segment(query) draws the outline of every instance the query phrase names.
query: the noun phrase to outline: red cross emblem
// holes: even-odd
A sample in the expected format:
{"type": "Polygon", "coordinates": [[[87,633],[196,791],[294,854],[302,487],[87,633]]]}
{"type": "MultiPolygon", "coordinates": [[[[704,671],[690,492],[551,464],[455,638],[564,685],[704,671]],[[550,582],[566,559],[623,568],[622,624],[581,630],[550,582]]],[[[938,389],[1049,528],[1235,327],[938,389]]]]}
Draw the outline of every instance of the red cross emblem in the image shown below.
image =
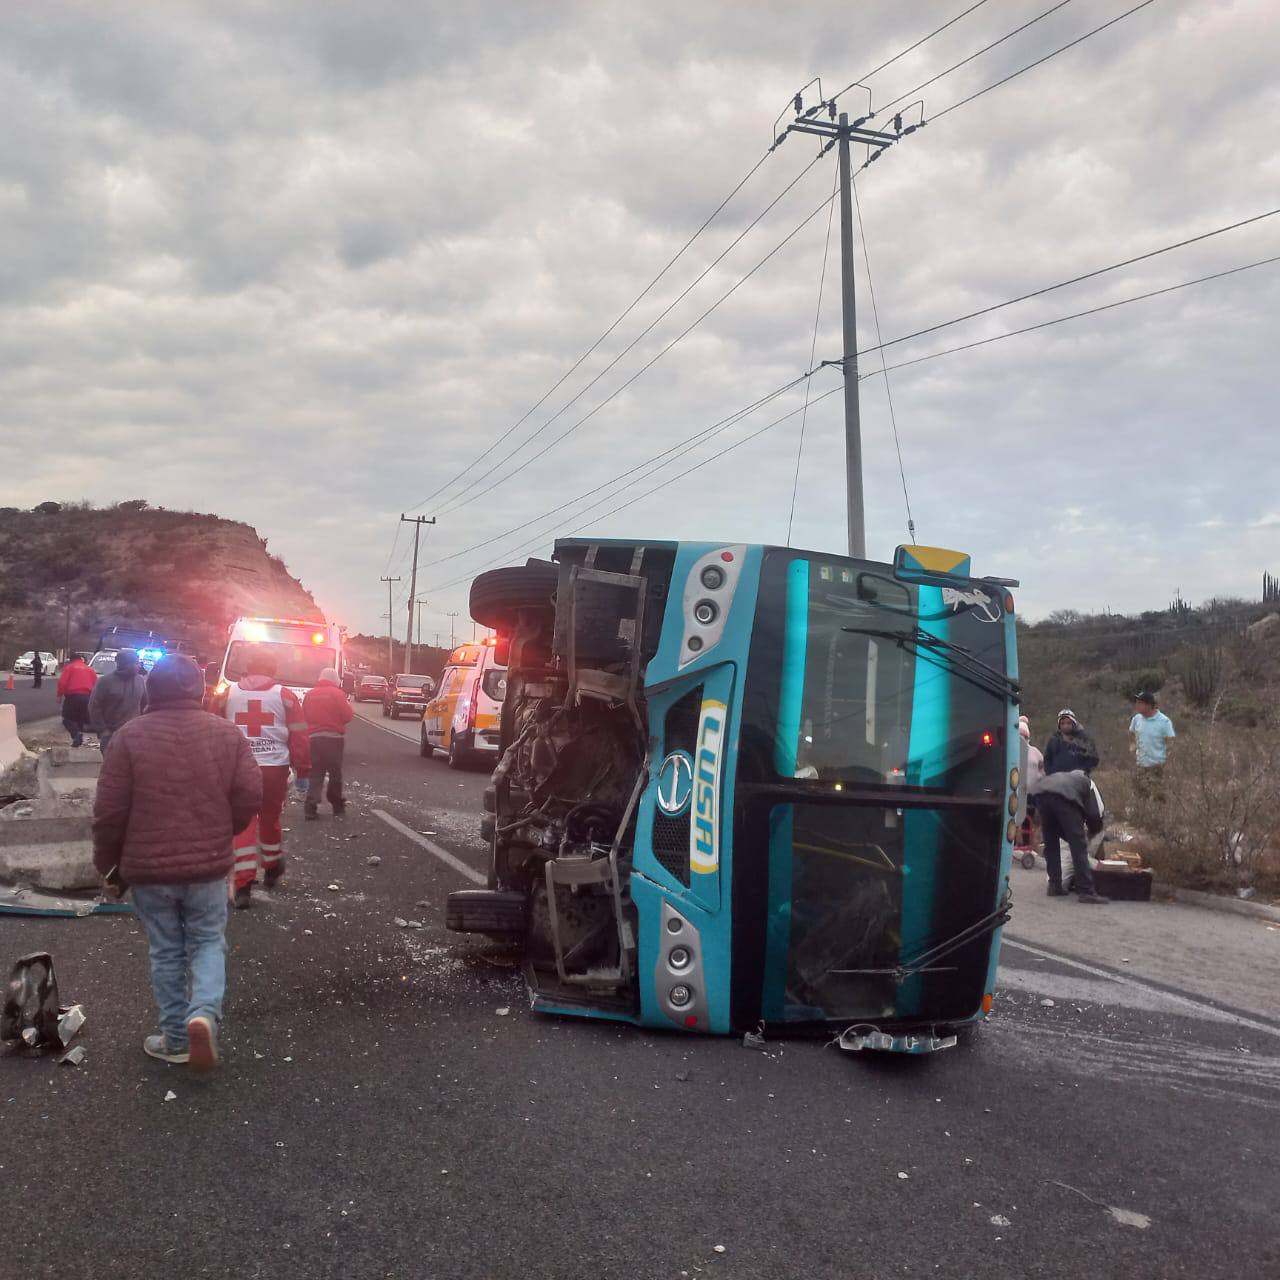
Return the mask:
{"type": "Polygon", "coordinates": [[[247,704],[247,711],[237,713],[234,718],[234,722],[238,725],[246,728],[248,736],[256,738],[262,736],[263,728],[275,724],[275,717],[273,712],[263,710],[263,702],[258,699],[250,699],[247,704]]]}

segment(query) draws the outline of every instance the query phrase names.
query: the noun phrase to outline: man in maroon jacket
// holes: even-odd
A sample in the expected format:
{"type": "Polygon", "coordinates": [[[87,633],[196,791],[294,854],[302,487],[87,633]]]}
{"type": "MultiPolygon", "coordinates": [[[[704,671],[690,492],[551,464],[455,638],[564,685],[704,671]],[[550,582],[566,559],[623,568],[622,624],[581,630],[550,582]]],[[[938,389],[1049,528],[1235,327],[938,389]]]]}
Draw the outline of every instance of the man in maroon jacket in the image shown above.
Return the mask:
{"type": "Polygon", "coordinates": [[[235,726],[202,710],[203,676],[190,658],[168,654],[155,664],[148,679],[149,704],[145,713],[121,726],[103,759],[94,806],[94,861],[109,896],[117,897],[132,886],[136,910],[149,940],[153,989],[160,1015],[161,1033],[145,1037],[144,1052],[169,1063],[189,1063],[194,1070],[210,1070],[218,1063],[217,1034],[225,988],[225,932],[228,906],[226,881],[233,864],[232,838],[251,823],[262,802],[262,778],[247,742],[235,726]]]}

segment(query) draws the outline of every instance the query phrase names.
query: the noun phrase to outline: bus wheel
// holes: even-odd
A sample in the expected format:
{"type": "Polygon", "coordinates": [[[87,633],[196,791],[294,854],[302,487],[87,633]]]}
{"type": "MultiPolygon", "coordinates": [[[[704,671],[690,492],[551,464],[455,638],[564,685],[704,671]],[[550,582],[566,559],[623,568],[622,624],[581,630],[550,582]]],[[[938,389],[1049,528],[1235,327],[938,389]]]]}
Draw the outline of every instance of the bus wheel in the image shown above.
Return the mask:
{"type": "Polygon", "coordinates": [[[482,625],[503,632],[510,632],[518,619],[519,611],[530,609],[554,610],[554,599],[559,577],[559,567],[548,562],[533,560],[523,566],[498,569],[481,574],[473,581],[470,591],[470,611],[473,618],[482,625]]]}

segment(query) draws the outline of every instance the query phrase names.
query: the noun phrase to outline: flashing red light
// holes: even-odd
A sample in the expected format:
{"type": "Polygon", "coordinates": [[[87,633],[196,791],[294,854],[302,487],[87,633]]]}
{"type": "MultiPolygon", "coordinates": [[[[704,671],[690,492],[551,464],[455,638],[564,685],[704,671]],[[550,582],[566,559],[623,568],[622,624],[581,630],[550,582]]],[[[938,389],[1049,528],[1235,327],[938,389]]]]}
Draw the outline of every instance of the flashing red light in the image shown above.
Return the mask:
{"type": "Polygon", "coordinates": [[[984,731],[981,737],[981,742],[984,747],[992,747],[995,743],[995,735],[990,731],[984,731]]]}
{"type": "Polygon", "coordinates": [[[322,645],[325,641],[326,638],[324,632],[317,631],[312,633],[311,640],[314,645],[322,645]]]}
{"type": "Polygon", "coordinates": [[[698,1019],[696,1015],[688,1015],[685,1019],[685,1026],[688,1028],[693,1028],[697,1026],[698,1019]]]}
{"type": "Polygon", "coordinates": [[[729,563],[733,562],[734,558],[734,554],[729,551],[722,552],[720,557],[724,562],[729,563]]]}

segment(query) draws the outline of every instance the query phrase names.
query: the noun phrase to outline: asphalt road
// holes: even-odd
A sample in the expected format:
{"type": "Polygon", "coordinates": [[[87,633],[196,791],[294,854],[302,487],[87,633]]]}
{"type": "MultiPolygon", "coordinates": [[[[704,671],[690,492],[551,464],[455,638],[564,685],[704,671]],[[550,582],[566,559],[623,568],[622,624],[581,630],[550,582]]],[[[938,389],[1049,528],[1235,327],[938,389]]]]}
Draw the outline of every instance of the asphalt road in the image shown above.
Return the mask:
{"type": "Polygon", "coordinates": [[[57,677],[44,677],[40,689],[32,688],[32,677],[28,675],[14,676],[15,688],[9,691],[4,687],[10,674],[6,672],[0,672],[0,704],[14,704],[18,723],[58,715],[56,692],[57,677]]]}
{"type": "Polygon", "coordinates": [[[483,779],[419,757],[404,728],[360,719],[349,737],[350,817],[307,824],[290,808],[286,890],[233,917],[224,1070],[204,1080],[143,1057],[139,1040],[153,1028],[144,942],[132,917],[2,921],[3,959],[47,946],[55,956],[64,999],[85,1003],[87,1061],[79,1069],[21,1057],[0,1058],[0,1175],[7,1228],[0,1274],[90,1278],[148,1275],[450,1278],[625,1277],[1229,1277],[1280,1275],[1280,1026],[1264,1016],[1233,1017],[1188,994],[1018,947],[1007,947],[994,1017],[965,1045],[930,1059],[855,1057],[815,1042],[770,1040],[763,1052],[731,1040],[648,1034],[607,1024],[532,1016],[508,957],[442,930],[443,898],[466,877],[374,814],[379,809],[475,871],[483,865],[474,826],[483,779]]]}

